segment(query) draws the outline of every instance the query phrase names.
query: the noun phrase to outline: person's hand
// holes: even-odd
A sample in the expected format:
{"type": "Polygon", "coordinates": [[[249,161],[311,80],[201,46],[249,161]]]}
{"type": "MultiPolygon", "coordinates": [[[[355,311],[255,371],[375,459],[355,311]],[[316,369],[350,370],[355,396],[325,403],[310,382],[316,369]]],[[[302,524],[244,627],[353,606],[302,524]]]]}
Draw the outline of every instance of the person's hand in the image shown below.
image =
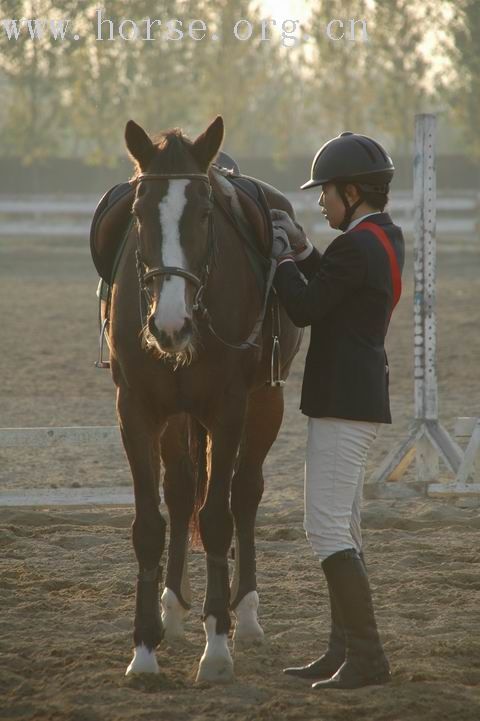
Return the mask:
{"type": "Polygon", "coordinates": [[[271,256],[276,260],[278,265],[281,260],[290,259],[294,260],[293,253],[288,237],[285,231],[281,227],[275,228],[274,226],[273,233],[273,239],[271,256]]]}
{"type": "Polygon", "coordinates": [[[297,255],[308,248],[311,245],[301,225],[290,217],[288,213],[282,210],[274,209],[270,211],[274,233],[277,229],[281,229],[286,233],[294,255],[297,255]]]}

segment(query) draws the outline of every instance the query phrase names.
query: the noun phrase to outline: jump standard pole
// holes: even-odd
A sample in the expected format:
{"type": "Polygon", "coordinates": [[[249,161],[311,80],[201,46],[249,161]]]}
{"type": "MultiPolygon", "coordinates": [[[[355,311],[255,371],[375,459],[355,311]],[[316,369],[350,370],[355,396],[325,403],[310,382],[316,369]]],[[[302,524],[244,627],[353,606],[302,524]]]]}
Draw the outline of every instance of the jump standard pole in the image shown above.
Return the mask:
{"type": "Polygon", "coordinates": [[[415,117],[414,178],[414,415],[414,419],[406,438],[392,449],[372,475],[367,484],[369,497],[390,496],[391,482],[400,479],[415,458],[416,462],[416,479],[421,487],[438,480],[440,457],[455,476],[462,462],[463,451],[438,420],[438,395],[436,365],[436,182],[435,158],[436,142],[436,115],[422,114],[415,117]]]}

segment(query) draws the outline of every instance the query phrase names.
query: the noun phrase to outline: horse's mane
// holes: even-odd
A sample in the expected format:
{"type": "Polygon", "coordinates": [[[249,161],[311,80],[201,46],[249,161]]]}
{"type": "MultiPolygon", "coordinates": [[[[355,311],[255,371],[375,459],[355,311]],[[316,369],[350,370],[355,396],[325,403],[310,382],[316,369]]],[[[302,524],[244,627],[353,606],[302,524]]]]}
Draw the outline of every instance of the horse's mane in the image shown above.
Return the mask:
{"type": "MultiPolygon", "coordinates": [[[[183,159],[187,162],[191,157],[188,149],[194,144],[183,132],[180,128],[172,128],[158,134],[152,138],[156,153],[155,153],[158,164],[157,172],[174,172],[183,159]]],[[[138,175],[142,172],[138,161],[135,161],[135,166],[134,173],[131,180],[135,180],[138,175]]]]}

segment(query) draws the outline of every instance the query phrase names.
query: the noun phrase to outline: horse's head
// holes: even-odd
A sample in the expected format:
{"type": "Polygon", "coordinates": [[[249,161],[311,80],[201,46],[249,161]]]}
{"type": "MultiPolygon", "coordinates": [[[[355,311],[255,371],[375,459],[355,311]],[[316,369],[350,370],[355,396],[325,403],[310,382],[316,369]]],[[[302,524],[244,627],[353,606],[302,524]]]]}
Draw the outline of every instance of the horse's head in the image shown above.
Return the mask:
{"type": "Polygon", "coordinates": [[[213,208],[210,185],[206,174],[222,143],[224,132],[223,118],[219,115],[202,134],[193,142],[176,129],[164,133],[153,142],[141,127],[131,120],[126,125],[125,136],[127,147],[136,164],[136,194],[132,209],[137,221],[138,239],[138,258],[144,274],[150,305],[143,333],[145,343],[161,357],[175,361],[177,365],[189,363],[195,354],[193,305],[205,273],[205,268],[213,240],[210,219],[213,208]]]}

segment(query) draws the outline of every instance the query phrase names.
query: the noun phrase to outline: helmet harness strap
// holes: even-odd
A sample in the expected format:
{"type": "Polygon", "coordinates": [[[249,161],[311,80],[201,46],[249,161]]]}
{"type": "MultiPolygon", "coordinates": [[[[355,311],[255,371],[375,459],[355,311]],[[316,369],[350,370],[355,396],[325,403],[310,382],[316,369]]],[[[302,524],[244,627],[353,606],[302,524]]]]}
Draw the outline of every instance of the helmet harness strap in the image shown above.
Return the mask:
{"type": "Polygon", "coordinates": [[[369,184],[363,184],[351,182],[349,184],[355,185],[360,195],[359,199],[350,207],[345,191],[345,183],[338,183],[337,181],[336,186],[337,190],[345,206],[345,214],[342,223],[338,225],[340,229],[345,232],[349,225],[356,209],[361,205],[364,200],[363,193],[362,191],[371,191],[388,195],[389,183],[383,185],[373,186],[369,184]]]}
{"type": "Polygon", "coordinates": [[[337,190],[344,204],[345,208],[345,214],[343,219],[339,226],[340,229],[345,232],[350,224],[352,217],[357,208],[364,202],[363,195],[360,188],[360,197],[354,204],[350,206],[345,191],[345,186],[341,184],[336,184],[337,190]]]}

